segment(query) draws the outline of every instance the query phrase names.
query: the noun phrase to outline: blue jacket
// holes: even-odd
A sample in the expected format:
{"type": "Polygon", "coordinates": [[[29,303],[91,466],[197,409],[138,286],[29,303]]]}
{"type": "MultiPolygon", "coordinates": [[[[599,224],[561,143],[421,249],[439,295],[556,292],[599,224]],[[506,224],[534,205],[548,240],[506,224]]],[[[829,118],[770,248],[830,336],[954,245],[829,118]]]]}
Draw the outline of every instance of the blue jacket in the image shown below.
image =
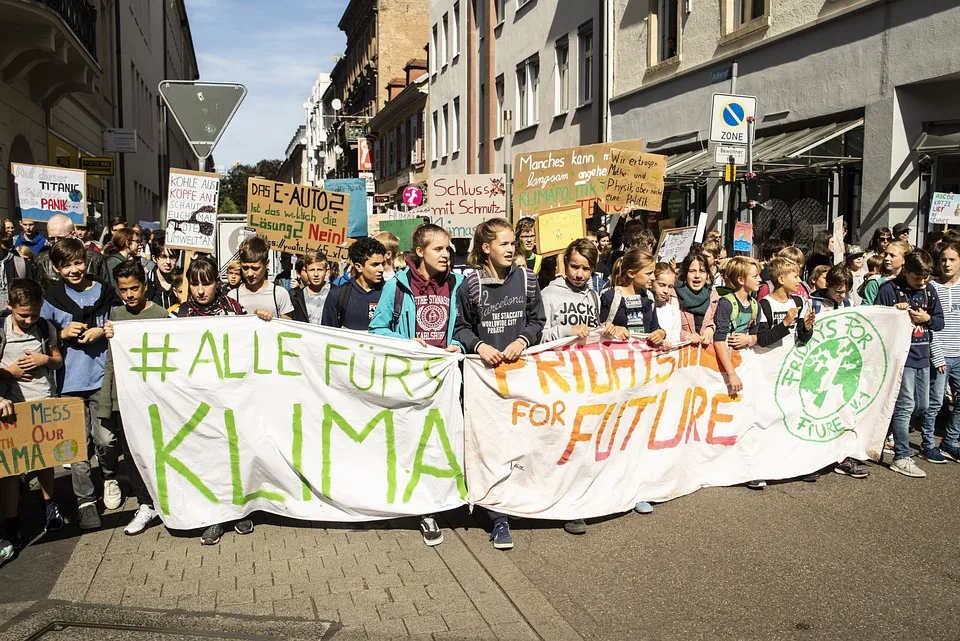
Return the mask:
{"type": "MultiPolygon", "coordinates": [[[[415,339],[416,325],[416,310],[414,296],[410,285],[408,268],[396,272],[396,276],[384,284],[378,305],[369,327],[370,332],[379,335],[407,339],[415,339]],[[402,294],[400,315],[395,327],[393,327],[394,306],[398,286],[402,294]]],[[[463,349],[463,345],[454,339],[454,328],[457,316],[457,292],[464,279],[462,274],[452,274],[454,280],[450,295],[450,310],[447,327],[447,337],[448,345],[455,345],[463,349]]]]}

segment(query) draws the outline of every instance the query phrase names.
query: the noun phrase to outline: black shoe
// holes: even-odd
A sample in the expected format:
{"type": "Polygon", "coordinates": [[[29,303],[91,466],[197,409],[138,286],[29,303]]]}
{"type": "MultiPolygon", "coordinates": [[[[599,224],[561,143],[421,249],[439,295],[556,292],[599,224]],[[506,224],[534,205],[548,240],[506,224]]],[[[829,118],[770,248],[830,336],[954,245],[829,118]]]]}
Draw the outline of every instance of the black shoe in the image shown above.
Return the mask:
{"type": "Polygon", "coordinates": [[[53,532],[61,529],[64,524],[64,520],[56,502],[51,501],[45,505],[45,530],[48,532],[53,532]]]}
{"type": "Polygon", "coordinates": [[[13,547],[15,551],[20,551],[23,547],[22,532],[18,525],[11,525],[8,523],[6,527],[6,531],[4,535],[0,537],[0,539],[6,539],[13,547]]]}
{"type": "Polygon", "coordinates": [[[430,516],[421,517],[420,528],[424,543],[428,546],[432,547],[443,543],[443,536],[442,532],[438,526],[434,517],[430,516]]]}
{"type": "Polygon", "coordinates": [[[224,532],[223,526],[219,524],[215,524],[208,527],[203,533],[201,537],[201,543],[204,545],[217,545],[219,542],[224,532]]]}
{"type": "Polygon", "coordinates": [[[95,530],[101,528],[101,522],[96,503],[92,502],[88,502],[79,506],[79,510],[78,525],[81,530],[95,530]]]}
{"type": "Polygon", "coordinates": [[[587,531],[587,527],[583,518],[564,523],[564,529],[567,533],[577,535],[584,535],[587,531]]]}
{"type": "Polygon", "coordinates": [[[247,535],[253,533],[254,529],[254,525],[251,519],[244,519],[243,520],[236,522],[234,526],[234,531],[238,534],[243,535],[247,535]]]}

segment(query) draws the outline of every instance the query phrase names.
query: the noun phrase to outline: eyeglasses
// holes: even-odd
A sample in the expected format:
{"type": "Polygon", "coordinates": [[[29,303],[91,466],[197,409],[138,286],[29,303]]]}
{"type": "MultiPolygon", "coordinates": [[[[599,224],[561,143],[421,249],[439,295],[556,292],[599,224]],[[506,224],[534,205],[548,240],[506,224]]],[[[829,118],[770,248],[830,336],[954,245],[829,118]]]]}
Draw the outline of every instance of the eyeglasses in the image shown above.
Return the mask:
{"type": "Polygon", "coordinates": [[[524,240],[535,240],[536,237],[535,234],[523,234],[519,237],[524,240]]]}
{"type": "Polygon", "coordinates": [[[893,237],[889,236],[882,236],[878,238],[881,241],[891,241],[893,237]]]}

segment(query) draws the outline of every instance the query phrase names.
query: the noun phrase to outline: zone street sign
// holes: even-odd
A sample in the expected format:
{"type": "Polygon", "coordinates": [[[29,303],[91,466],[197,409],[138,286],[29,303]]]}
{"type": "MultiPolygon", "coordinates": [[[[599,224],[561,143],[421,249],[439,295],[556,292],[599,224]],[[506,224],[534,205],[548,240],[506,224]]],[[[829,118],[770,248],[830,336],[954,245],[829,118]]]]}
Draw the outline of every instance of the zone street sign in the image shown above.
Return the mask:
{"type": "Polygon", "coordinates": [[[757,97],[726,94],[713,94],[710,135],[709,140],[713,142],[737,145],[748,145],[748,139],[747,119],[756,117],[757,97]]]}
{"type": "Polygon", "coordinates": [[[163,80],[159,84],[159,91],[172,116],[183,132],[198,159],[203,160],[211,154],[246,94],[246,86],[236,83],[217,83],[190,81],[163,80]]]}

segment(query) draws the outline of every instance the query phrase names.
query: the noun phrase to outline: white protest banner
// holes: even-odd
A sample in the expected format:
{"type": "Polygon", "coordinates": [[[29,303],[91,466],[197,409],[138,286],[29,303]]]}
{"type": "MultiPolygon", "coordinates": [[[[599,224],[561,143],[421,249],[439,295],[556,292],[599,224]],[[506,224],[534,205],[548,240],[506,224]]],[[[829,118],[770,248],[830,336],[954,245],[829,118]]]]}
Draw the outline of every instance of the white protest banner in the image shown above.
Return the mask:
{"type": "Polygon", "coordinates": [[[909,315],[889,308],[867,307],[818,315],[813,336],[805,346],[784,345],[770,350],[734,352],[734,363],[745,389],[737,396],[730,395],[719,370],[714,349],[690,345],[659,354],[638,343],[576,345],[561,351],[543,350],[492,370],[471,357],[465,364],[465,452],[470,502],[512,515],[561,520],[596,517],[630,510],[636,502],[674,499],[704,487],[736,485],[755,479],[772,480],[798,477],[849,457],[878,458],[898,393],[901,374],[911,340],[909,315]]]}
{"type": "Polygon", "coordinates": [[[78,169],[14,163],[10,163],[10,170],[13,175],[16,188],[17,201],[22,219],[46,222],[53,216],[59,214],[65,215],[76,225],[84,225],[86,218],[86,172],[78,169]]]}
{"type": "Polygon", "coordinates": [[[492,218],[502,218],[506,216],[506,180],[504,174],[472,174],[470,175],[443,175],[432,177],[428,184],[428,203],[432,222],[446,229],[452,238],[472,238],[476,226],[492,218]]]}
{"type": "Polygon", "coordinates": [[[220,181],[219,174],[172,168],[169,175],[165,237],[165,245],[171,249],[192,250],[204,252],[213,252],[215,248],[215,233],[220,181]]]}
{"type": "Polygon", "coordinates": [[[930,209],[929,222],[933,224],[960,225],[960,194],[946,193],[935,192],[932,197],[930,209]]]}
{"type": "Polygon", "coordinates": [[[395,339],[278,320],[264,322],[253,316],[119,322],[111,344],[124,427],[136,463],[167,526],[182,530],[235,520],[258,510],[293,518],[324,521],[361,521],[431,513],[461,506],[465,498],[459,356],[395,339]]]}

